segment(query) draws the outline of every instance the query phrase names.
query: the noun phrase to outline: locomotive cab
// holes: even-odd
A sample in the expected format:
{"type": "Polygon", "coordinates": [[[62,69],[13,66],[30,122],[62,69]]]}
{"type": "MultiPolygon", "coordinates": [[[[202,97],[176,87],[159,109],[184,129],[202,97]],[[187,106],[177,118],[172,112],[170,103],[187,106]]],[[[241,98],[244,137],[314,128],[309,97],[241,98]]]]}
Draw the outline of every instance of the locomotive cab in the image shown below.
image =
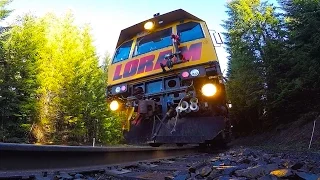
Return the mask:
{"type": "Polygon", "coordinates": [[[121,31],[114,55],[108,71],[108,80],[107,95],[111,110],[125,112],[126,116],[123,126],[124,139],[129,143],[134,144],[149,143],[153,144],[174,143],[180,144],[209,143],[217,137],[225,137],[231,132],[228,117],[228,111],[224,81],[213,42],[205,21],[183,10],[179,9],[162,15],[157,14],[152,18],[121,31]]]}

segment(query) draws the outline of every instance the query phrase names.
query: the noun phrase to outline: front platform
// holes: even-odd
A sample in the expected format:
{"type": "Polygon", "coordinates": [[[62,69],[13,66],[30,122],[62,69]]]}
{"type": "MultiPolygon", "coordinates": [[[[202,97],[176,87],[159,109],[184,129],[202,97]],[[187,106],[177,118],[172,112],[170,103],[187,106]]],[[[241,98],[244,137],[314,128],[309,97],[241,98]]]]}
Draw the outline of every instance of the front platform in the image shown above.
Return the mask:
{"type": "Polygon", "coordinates": [[[128,143],[144,143],[149,142],[165,144],[180,143],[188,144],[201,143],[212,140],[220,134],[225,128],[225,116],[213,116],[211,117],[184,117],[177,120],[177,121],[173,118],[166,122],[162,122],[158,119],[151,121],[152,120],[141,121],[139,125],[132,126],[129,132],[125,133],[125,138],[128,143]],[[156,122],[154,126],[153,122],[156,122]]]}

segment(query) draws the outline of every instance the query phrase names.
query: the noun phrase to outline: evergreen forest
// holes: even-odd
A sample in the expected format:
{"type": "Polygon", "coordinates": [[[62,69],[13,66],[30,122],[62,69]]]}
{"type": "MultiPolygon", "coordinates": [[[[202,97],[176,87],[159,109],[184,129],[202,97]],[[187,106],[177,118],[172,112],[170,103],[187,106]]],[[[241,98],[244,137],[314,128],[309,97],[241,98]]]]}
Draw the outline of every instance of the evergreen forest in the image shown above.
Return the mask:
{"type": "Polygon", "coordinates": [[[279,6],[271,4],[266,1],[254,0],[235,0],[228,2],[227,7],[228,19],[224,21],[223,26],[226,30],[225,36],[228,55],[228,68],[227,77],[228,95],[233,105],[231,112],[231,116],[234,126],[234,131],[241,135],[245,135],[255,133],[262,133],[273,129],[280,125],[284,125],[292,122],[300,118],[313,120],[319,115],[320,105],[320,43],[320,31],[319,27],[320,23],[320,0],[278,0],[279,6]]]}
{"type": "MultiPolygon", "coordinates": [[[[117,144],[122,142],[122,122],[119,114],[111,112],[106,101],[107,74],[110,56],[106,55],[102,64],[99,61],[89,25],[77,26],[73,15],[70,11],[62,17],[49,13],[42,17],[37,17],[32,14],[27,14],[18,18],[8,27],[0,27],[0,142],[36,143],[47,144],[90,144],[95,137],[97,143],[104,144],[117,144]]],[[[228,97],[232,103],[230,118],[236,135],[246,135],[254,133],[262,133],[273,129],[281,124],[286,124],[294,121],[301,117],[307,117],[311,119],[319,115],[320,101],[320,0],[278,0],[277,6],[266,1],[254,0],[231,0],[226,3],[228,18],[220,24],[225,28],[224,36],[226,49],[228,53],[227,90],[228,97]]],[[[7,9],[10,0],[0,0],[0,21],[5,20],[13,10],[7,9]]]]}

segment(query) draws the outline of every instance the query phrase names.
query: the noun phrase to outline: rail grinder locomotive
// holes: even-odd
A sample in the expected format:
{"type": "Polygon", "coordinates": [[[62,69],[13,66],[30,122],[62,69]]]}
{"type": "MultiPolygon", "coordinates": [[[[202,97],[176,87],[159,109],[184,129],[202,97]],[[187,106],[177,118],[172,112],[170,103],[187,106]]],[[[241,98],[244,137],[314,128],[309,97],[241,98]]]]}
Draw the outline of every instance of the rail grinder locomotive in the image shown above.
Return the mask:
{"type": "Polygon", "coordinates": [[[126,142],[132,144],[148,143],[152,146],[158,146],[162,144],[198,144],[205,145],[210,144],[217,138],[226,140],[230,132],[230,124],[228,118],[228,106],[226,97],[224,81],[211,35],[205,21],[181,9],[161,15],[156,13],[152,18],[132,26],[121,31],[112,60],[108,70],[107,100],[112,111],[122,111],[126,116],[123,125],[123,131],[126,142]]]}

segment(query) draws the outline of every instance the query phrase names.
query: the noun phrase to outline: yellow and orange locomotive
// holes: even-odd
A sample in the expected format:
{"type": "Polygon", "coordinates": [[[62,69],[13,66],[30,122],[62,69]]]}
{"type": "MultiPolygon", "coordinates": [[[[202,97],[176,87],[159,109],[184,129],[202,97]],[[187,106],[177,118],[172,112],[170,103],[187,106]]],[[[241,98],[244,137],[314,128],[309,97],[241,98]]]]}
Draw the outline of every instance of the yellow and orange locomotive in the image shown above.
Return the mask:
{"type": "Polygon", "coordinates": [[[175,143],[179,145],[192,143],[209,144],[217,137],[224,139],[230,134],[230,127],[224,81],[213,42],[206,22],[183,10],[179,9],[162,15],[156,14],[152,18],[121,31],[112,62],[109,67],[107,95],[111,111],[125,111],[127,116],[123,129],[125,139],[129,143],[148,143],[155,146],[166,143],[175,143]]]}

